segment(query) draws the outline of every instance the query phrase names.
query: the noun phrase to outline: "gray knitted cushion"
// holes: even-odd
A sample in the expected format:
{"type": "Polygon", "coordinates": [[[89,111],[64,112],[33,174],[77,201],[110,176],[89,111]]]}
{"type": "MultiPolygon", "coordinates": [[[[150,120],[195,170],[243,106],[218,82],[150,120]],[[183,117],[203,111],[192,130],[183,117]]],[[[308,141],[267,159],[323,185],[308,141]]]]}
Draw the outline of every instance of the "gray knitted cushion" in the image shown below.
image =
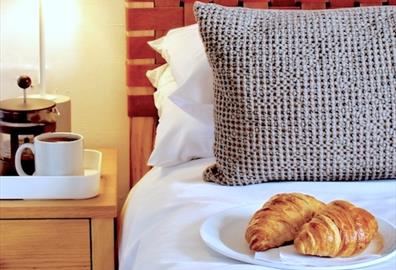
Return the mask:
{"type": "Polygon", "coordinates": [[[273,181],[297,180],[318,181],[360,180],[396,178],[396,7],[377,7],[314,11],[283,11],[231,8],[199,3],[194,6],[202,37],[214,75],[215,109],[215,150],[216,164],[206,169],[204,176],[205,180],[227,185],[242,185],[273,181]]]}

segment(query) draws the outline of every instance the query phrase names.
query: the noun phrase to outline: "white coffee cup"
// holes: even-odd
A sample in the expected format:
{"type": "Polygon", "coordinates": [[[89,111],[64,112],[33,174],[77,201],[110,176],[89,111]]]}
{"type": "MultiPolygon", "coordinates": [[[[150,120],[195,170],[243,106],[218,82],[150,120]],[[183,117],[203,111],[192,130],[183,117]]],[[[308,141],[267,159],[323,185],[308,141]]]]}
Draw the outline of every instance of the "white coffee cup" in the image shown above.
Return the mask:
{"type": "Polygon", "coordinates": [[[21,156],[25,148],[29,148],[34,154],[35,166],[35,170],[34,175],[41,176],[75,176],[84,174],[83,159],[84,148],[83,143],[83,136],[79,134],[66,132],[55,132],[53,133],[46,133],[38,135],[34,139],[34,143],[26,143],[21,145],[17,150],[15,156],[15,167],[17,172],[20,176],[24,176],[28,175],[24,171],[21,165],[21,156]]]}

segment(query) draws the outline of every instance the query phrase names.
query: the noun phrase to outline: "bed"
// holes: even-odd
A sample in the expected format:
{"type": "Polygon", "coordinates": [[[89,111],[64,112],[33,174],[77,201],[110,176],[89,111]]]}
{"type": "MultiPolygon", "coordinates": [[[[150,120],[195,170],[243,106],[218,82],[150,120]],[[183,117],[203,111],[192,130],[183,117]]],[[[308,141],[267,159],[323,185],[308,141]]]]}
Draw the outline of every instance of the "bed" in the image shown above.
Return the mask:
{"type": "MultiPolygon", "coordinates": [[[[193,97],[204,101],[202,106],[195,107],[190,104],[185,104],[192,114],[199,112],[200,117],[198,121],[175,117],[173,121],[165,122],[163,115],[167,112],[160,104],[165,97],[161,94],[171,90],[173,86],[166,80],[161,83],[157,77],[168,72],[175,74],[177,70],[166,69],[167,56],[156,42],[147,43],[165,35],[170,29],[190,25],[189,31],[194,28],[193,1],[163,0],[153,1],[135,1],[127,0],[126,6],[127,48],[126,76],[128,89],[128,114],[130,118],[130,176],[132,188],[125,203],[119,222],[119,269],[276,269],[249,264],[228,258],[208,247],[200,236],[200,227],[206,219],[225,210],[252,205],[260,205],[274,194],[284,192],[300,192],[310,194],[326,202],[336,199],[344,199],[367,209],[377,217],[396,225],[396,180],[389,179],[377,181],[356,182],[275,182],[241,186],[226,186],[203,181],[203,171],[216,161],[208,151],[198,151],[213,143],[205,134],[213,132],[213,127],[201,126],[203,122],[214,118],[210,112],[214,108],[207,96],[193,97]],[[161,139],[163,144],[173,145],[184,150],[175,153],[174,148],[155,155],[157,127],[168,130],[181,128],[174,125],[175,120],[200,129],[173,136],[168,134],[161,139]],[[196,143],[183,145],[194,135],[201,138],[196,143]],[[177,155],[176,161],[165,159],[172,155],[177,155]],[[156,92],[156,88],[164,87],[166,83],[165,90],[156,92]],[[146,72],[154,69],[158,71],[150,73],[146,77],[146,72]],[[194,153],[189,152],[189,148],[194,149],[194,153]]],[[[219,0],[214,3],[227,6],[240,6],[261,9],[315,9],[386,5],[395,5],[396,1],[368,0],[355,1],[343,0],[318,1],[304,0],[298,1],[290,0],[246,0],[242,1],[228,0],[219,0]]],[[[392,259],[366,269],[396,269],[396,259],[392,259]]],[[[190,49],[190,45],[187,41],[178,50],[190,51],[190,55],[193,60],[197,51],[190,49]]],[[[179,76],[183,76],[182,68],[179,76]]],[[[177,78],[173,83],[178,83],[177,78]]]]}
{"type": "MultiPolygon", "coordinates": [[[[396,219],[395,203],[396,185],[395,181],[373,182],[361,187],[358,183],[301,183],[297,185],[293,183],[273,183],[242,187],[227,187],[203,182],[201,174],[204,167],[212,163],[213,158],[192,161],[172,168],[154,168],[132,189],[126,204],[122,219],[123,232],[120,239],[119,261],[120,269],[178,269],[271,269],[246,264],[226,258],[207,247],[201,239],[199,231],[202,223],[212,215],[230,208],[260,203],[274,193],[298,191],[312,194],[325,201],[333,200],[336,192],[338,198],[344,198],[364,207],[395,225],[396,219]]],[[[384,264],[369,269],[394,269],[396,262],[394,259],[384,264]]]]}

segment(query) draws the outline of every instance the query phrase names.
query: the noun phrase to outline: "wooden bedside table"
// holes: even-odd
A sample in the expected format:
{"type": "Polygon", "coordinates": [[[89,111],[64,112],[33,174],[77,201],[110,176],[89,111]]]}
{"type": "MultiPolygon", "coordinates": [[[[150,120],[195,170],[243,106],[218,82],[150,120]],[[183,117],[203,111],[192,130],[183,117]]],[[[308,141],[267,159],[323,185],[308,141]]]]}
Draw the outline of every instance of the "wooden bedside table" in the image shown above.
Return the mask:
{"type": "Polygon", "coordinates": [[[78,269],[109,270],[114,269],[114,221],[117,214],[117,154],[115,150],[109,149],[97,149],[103,153],[100,195],[94,198],[81,200],[0,200],[0,269],[78,269]]]}

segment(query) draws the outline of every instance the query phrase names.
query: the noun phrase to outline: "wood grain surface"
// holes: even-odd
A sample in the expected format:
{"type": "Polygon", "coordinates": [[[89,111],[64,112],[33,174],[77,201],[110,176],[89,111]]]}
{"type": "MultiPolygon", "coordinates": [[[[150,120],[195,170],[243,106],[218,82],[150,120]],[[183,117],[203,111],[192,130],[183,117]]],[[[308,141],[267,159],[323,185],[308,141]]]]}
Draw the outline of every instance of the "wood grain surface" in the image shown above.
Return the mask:
{"type": "Polygon", "coordinates": [[[77,270],[84,269],[91,269],[90,254],[90,239],[89,232],[90,228],[88,219],[72,220],[65,219],[43,220],[39,219],[37,220],[0,220],[0,269],[26,270],[29,269],[73,269],[77,270]]]}

